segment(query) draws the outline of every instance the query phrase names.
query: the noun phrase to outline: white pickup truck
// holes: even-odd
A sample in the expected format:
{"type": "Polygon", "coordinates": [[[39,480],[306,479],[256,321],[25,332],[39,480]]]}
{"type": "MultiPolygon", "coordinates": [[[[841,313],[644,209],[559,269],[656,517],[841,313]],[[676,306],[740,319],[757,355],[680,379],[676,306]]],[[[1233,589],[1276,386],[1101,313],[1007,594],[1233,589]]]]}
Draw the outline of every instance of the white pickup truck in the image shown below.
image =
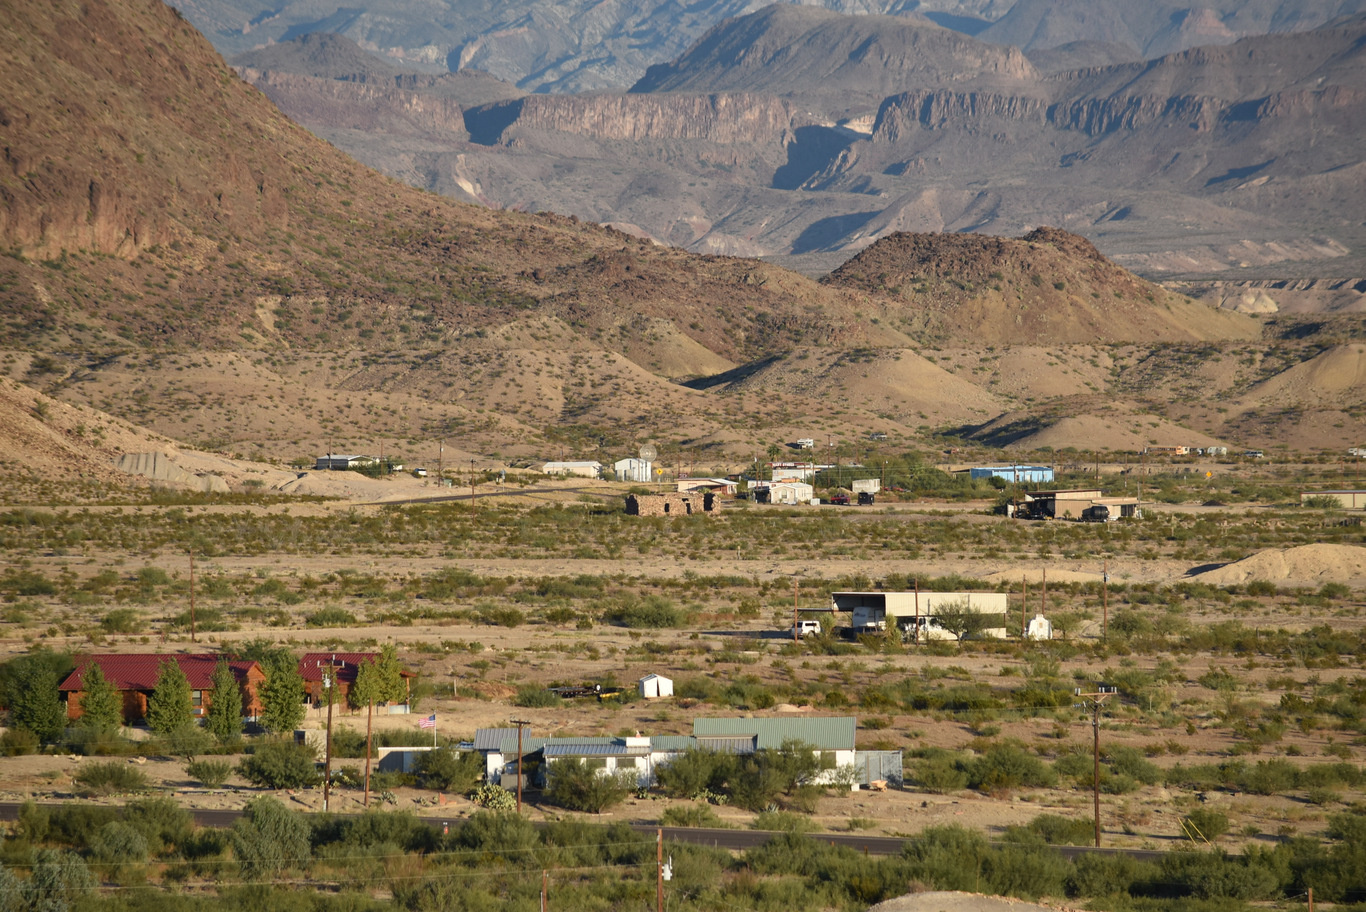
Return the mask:
{"type": "Polygon", "coordinates": [[[800,620],[796,622],[794,632],[798,637],[803,638],[810,636],[819,636],[822,632],[821,623],[817,620],[800,620]]]}

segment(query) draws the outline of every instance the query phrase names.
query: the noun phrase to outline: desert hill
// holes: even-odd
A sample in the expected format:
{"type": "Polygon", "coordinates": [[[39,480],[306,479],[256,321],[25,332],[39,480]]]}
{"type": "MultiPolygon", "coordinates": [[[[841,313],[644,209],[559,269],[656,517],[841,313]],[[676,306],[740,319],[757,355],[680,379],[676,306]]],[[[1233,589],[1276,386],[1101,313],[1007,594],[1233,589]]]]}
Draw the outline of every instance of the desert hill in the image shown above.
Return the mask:
{"type": "MultiPolygon", "coordinates": [[[[865,235],[866,256],[825,284],[760,260],[700,256],[573,218],[460,205],[378,176],[287,120],[169,9],[149,0],[89,0],[80,7],[33,5],[0,22],[0,74],[9,86],[0,127],[9,168],[0,173],[0,311],[4,316],[5,372],[36,395],[118,416],[177,441],[244,456],[286,460],[327,451],[408,450],[430,459],[437,440],[501,456],[630,452],[646,438],[714,464],[808,433],[851,441],[877,429],[905,448],[944,428],[999,427],[999,421],[1114,415],[1125,434],[1068,444],[1102,448],[1129,438],[1133,423],[1171,422],[1171,435],[1200,434],[1257,444],[1276,438],[1290,418],[1258,398],[1225,415],[1220,405],[1323,350],[1313,336],[1278,324],[1274,347],[1250,338],[1252,319],[1186,303],[1122,272],[1077,237],[1043,230],[1028,241],[941,238],[923,249],[865,235]],[[953,298],[949,286],[994,282],[1001,272],[999,298],[953,298]],[[1012,345],[1028,342],[1045,355],[1000,356],[983,325],[1012,345]],[[1008,309],[1025,298],[1050,320],[1028,321],[1008,309]],[[1189,407],[1193,385],[1205,394],[1207,409],[1189,407]]],[[[711,149],[741,168],[745,118],[777,117],[778,106],[728,104],[718,95],[708,106],[711,149]]],[[[1337,445],[1363,428],[1352,393],[1343,391],[1326,422],[1311,408],[1293,413],[1306,445],[1337,445]]],[[[652,140],[678,160],[697,158],[687,136],[652,140]]],[[[640,112],[667,99],[698,105],[697,96],[663,93],[629,97],[640,112]]],[[[549,123],[554,113],[539,96],[518,108],[549,123]]],[[[734,243],[752,243],[761,226],[731,223],[734,243]]]]}
{"type": "Polygon", "coordinates": [[[971,337],[986,343],[1027,344],[1044,339],[1065,343],[1199,340],[1206,338],[1254,338],[1261,332],[1255,322],[1240,315],[1217,311],[1144,283],[1104,258],[1088,240],[1056,229],[1038,229],[1016,240],[972,234],[895,234],[882,238],[825,278],[827,285],[865,290],[901,298],[906,304],[896,321],[924,339],[938,341],[971,337]]]}

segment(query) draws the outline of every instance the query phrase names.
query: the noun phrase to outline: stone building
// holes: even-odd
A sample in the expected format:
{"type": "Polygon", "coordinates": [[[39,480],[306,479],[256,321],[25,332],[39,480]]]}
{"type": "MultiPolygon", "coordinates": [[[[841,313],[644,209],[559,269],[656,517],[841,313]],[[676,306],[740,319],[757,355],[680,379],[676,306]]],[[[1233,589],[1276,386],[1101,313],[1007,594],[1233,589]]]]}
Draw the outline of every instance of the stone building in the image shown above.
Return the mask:
{"type": "Polygon", "coordinates": [[[715,494],[709,491],[684,493],[632,494],[626,496],[626,511],[628,515],[643,516],[657,516],[690,515],[696,513],[712,514],[719,511],[721,504],[715,494]]]}

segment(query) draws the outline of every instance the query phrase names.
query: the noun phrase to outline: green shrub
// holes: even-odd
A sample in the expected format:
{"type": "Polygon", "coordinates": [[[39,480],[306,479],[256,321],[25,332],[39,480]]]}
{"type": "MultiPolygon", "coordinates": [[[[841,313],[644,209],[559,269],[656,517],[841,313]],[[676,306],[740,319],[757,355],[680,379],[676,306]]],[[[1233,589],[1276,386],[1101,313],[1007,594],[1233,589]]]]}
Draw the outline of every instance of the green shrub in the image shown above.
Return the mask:
{"type": "Polygon", "coordinates": [[[321,609],[308,615],[305,619],[306,627],[347,627],[356,625],[356,618],[352,613],[336,606],[321,609]]]}
{"type": "Polygon", "coordinates": [[[521,707],[536,708],[552,707],[561,705],[563,701],[558,695],[546,688],[532,684],[520,686],[513,700],[514,705],[521,707]]]}
{"type": "Polygon", "coordinates": [[[565,808],[593,813],[598,813],[621,802],[635,789],[636,775],[633,771],[603,772],[590,763],[582,759],[564,759],[555,763],[550,773],[550,784],[546,794],[551,802],[565,808]]]}
{"type": "Polygon", "coordinates": [[[1048,765],[1021,746],[1013,743],[992,745],[984,754],[972,760],[968,765],[968,778],[970,787],[985,792],[1003,789],[1038,787],[1048,787],[1056,783],[1056,775],[1048,765]]]}
{"type": "Polygon", "coordinates": [[[208,788],[220,788],[227,780],[232,772],[232,764],[225,760],[204,759],[190,762],[186,766],[186,774],[208,788]]]}
{"type": "Polygon", "coordinates": [[[809,817],[783,810],[766,810],[757,814],[751,825],[751,829],[802,834],[816,831],[816,825],[809,817]]]}
{"type": "MultiPolygon", "coordinates": [[[[697,803],[682,805],[677,805],[667,808],[660,817],[661,825],[668,826],[707,828],[723,828],[727,826],[709,805],[697,803]]],[[[756,825],[755,829],[766,829],[756,825]]]]}
{"type": "Polygon", "coordinates": [[[1036,817],[1024,827],[1008,827],[1005,832],[1006,841],[1024,841],[1020,838],[1025,833],[1033,834],[1049,845],[1091,845],[1094,840],[1094,821],[1080,818],[1048,814],[1043,814],[1036,817]]]}
{"type": "Polygon", "coordinates": [[[92,858],[101,864],[114,865],[141,863],[147,860],[149,852],[148,842],[143,834],[130,824],[120,821],[110,821],[101,826],[91,837],[89,846],[92,858]]]}
{"type": "Polygon", "coordinates": [[[288,870],[303,868],[311,854],[309,824],[302,815],[290,810],[281,802],[268,796],[255,798],[245,806],[244,817],[235,822],[230,835],[230,840],[244,880],[260,880],[270,878],[288,870]]]}
{"type": "Polygon", "coordinates": [[[659,595],[652,595],[634,603],[613,607],[604,613],[603,620],[609,623],[630,628],[679,628],[687,623],[687,615],[670,600],[659,595]]]}
{"type": "Polygon", "coordinates": [[[969,779],[968,773],[954,757],[946,752],[938,752],[933,755],[917,760],[912,769],[912,779],[927,791],[939,794],[962,790],[967,787],[969,779]]]}
{"type": "Polygon", "coordinates": [[[40,744],[38,736],[32,732],[22,728],[11,728],[0,736],[0,754],[10,757],[27,755],[36,753],[40,744]]]}
{"type": "Polygon", "coordinates": [[[118,608],[107,613],[101,622],[100,626],[102,631],[107,634],[131,635],[140,632],[143,628],[139,612],[131,608],[118,608]]]}
{"type": "Polygon", "coordinates": [[[125,761],[107,761],[103,762],[83,764],[80,769],[73,778],[75,783],[89,793],[105,795],[146,791],[149,785],[146,775],[138,768],[125,761]]]}
{"type": "Polygon", "coordinates": [[[417,758],[416,775],[420,786],[424,788],[462,793],[474,787],[484,775],[484,763],[482,755],[474,751],[457,752],[448,748],[425,751],[417,758]]]}
{"type": "Polygon", "coordinates": [[[304,744],[297,744],[291,740],[280,739],[267,741],[258,745],[253,753],[239,764],[238,773],[257,787],[276,789],[301,788],[316,785],[321,778],[316,766],[316,755],[314,749],[304,744]]]}
{"type": "Polygon", "coordinates": [[[1202,837],[1211,843],[1229,831],[1229,820],[1227,815],[1222,812],[1209,808],[1202,807],[1192,811],[1183,818],[1183,829],[1193,826],[1194,830],[1191,835],[1197,839],[1202,837]]]}

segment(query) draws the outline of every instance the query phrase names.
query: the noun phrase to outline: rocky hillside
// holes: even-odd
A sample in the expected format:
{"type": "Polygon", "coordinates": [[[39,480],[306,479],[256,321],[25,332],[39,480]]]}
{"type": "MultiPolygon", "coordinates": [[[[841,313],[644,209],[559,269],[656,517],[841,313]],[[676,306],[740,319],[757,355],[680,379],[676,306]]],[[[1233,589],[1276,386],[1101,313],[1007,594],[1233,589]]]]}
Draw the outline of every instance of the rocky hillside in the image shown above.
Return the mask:
{"type": "Polygon", "coordinates": [[[1018,49],[983,43],[915,17],[848,16],[810,7],[776,4],[751,15],[719,23],[676,60],[651,67],[631,92],[768,92],[815,103],[830,117],[861,113],[885,97],[912,86],[973,85],[1023,85],[1037,76],[1029,61],[1018,49]]]}
{"type": "Polygon", "coordinates": [[[1055,229],[1041,228],[1017,239],[968,234],[895,234],[882,238],[824,279],[830,285],[890,296],[904,302],[893,321],[920,337],[942,343],[967,338],[993,344],[1186,341],[1200,339],[1257,338],[1261,329],[1253,319],[1227,312],[1218,312],[1142,281],[1105,259],[1087,239],[1055,229]]]}
{"type": "MultiPolygon", "coordinates": [[[[796,436],[890,434],[894,446],[912,446],[944,428],[984,428],[1021,413],[1078,417],[1092,409],[1133,416],[1165,409],[1207,435],[1277,433],[1293,400],[1299,438],[1329,444],[1362,430],[1365,416],[1345,367],[1324,362],[1287,374],[1319,353],[1318,329],[1276,323],[1274,345],[1248,339],[1249,320],[1172,299],[1114,268],[1077,238],[1046,232],[998,248],[877,245],[826,284],[759,260],[699,256],[568,217],[462,206],[376,175],[289,121],[259,92],[241,80],[183,20],[154,0],[87,0],[79,5],[30,5],[1,22],[0,78],[10,88],[1,105],[0,310],[8,353],[0,371],[23,383],[21,402],[81,405],[205,447],[285,460],[327,448],[413,447],[446,437],[475,452],[522,455],[632,448],[647,437],[721,461],[796,436]],[[983,327],[1048,351],[1046,366],[1015,373],[987,366],[983,327]],[[1332,382],[1331,420],[1315,422],[1314,384],[1332,382]],[[973,285],[974,298],[951,298],[953,284],[973,285]],[[1071,396],[1080,381],[1095,388],[1087,402],[1071,396]],[[1205,411],[1187,407],[1197,380],[1205,411]],[[1020,303],[1049,317],[1025,319],[1020,303]]],[[[706,102],[717,115],[708,143],[644,124],[609,143],[652,143],[663,157],[696,162],[698,149],[721,150],[704,166],[712,176],[741,170],[781,145],[741,155],[745,117],[797,118],[785,103],[734,110],[720,97],[706,102]]],[[[701,104],[694,95],[643,95],[629,103],[666,121],[670,104],[701,104]]],[[[380,74],[376,82],[302,77],[379,91],[406,90],[399,76],[380,74]]],[[[526,144],[514,126],[497,148],[508,155],[526,144]]],[[[546,120],[585,149],[601,140],[546,120]]],[[[628,195],[669,190],[668,173],[628,195]]],[[[430,121],[410,137],[423,144],[441,125],[430,121]]],[[[763,233],[757,222],[734,234],[738,242],[763,233]]],[[[94,416],[69,433],[96,433],[94,416]]],[[[1362,332],[1343,317],[1337,334],[1362,332]]]]}
{"type": "MultiPolygon", "coordinates": [[[[505,208],[562,212],[699,252],[770,257],[814,275],[828,271],[875,240],[895,232],[972,231],[1014,236],[1046,223],[1086,236],[1116,261],[1145,275],[1264,282],[1357,279],[1366,274],[1366,233],[1351,209],[1366,189],[1366,97],[1362,91],[1363,20],[1186,51],[1148,62],[1095,65],[1063,72],[1037,68],[1019,54],[909,17],[843,16],[814,8],[780,5],[718,25],[676,61],[654,67],[631,94],[551,95],[471,100],[416,74],[393,78],[382,91],[285,79],[276,70],[251,77],[290,115],[375,167],[440,192],[505,208]],[[453,124],[454,109],[426,118],[428,92],[460,105],[465,129],[453,124]]],[[[340,72],[366,65],[340,52],[335,63],[295,61],[295,72],[340,72]]],[[[1093,58],[1072,43],[1078,62],[1125,58],[1119,43],[1093,58]]]]}
{"type": "MultiPolygon", "coordinates": [[[[646,0],[623,4],[588,3],[583,0],[436,0],[373,0],[349,7],[304,0],[177,0],[176,5],[229,57],[314,32],[340,33],[405,69],[447,70],[480,69],[532,92],[621,91],[642,77],[648,66],[673,60],[719,22],[768,7],[768,0],[714,0],[685,4],[646,0]]],[[[949,28],[999,44],[1037,51],[1080,40],[1118,43],[1135,55],[1150,57],[1211,43],[1225,43],[1249,35],[1307,30],[1343,15],[1364,10],[1361,0],[1125,0],[882,0],[803,0],[801,5],[854,15],[916,14],[949,28]]]]}

